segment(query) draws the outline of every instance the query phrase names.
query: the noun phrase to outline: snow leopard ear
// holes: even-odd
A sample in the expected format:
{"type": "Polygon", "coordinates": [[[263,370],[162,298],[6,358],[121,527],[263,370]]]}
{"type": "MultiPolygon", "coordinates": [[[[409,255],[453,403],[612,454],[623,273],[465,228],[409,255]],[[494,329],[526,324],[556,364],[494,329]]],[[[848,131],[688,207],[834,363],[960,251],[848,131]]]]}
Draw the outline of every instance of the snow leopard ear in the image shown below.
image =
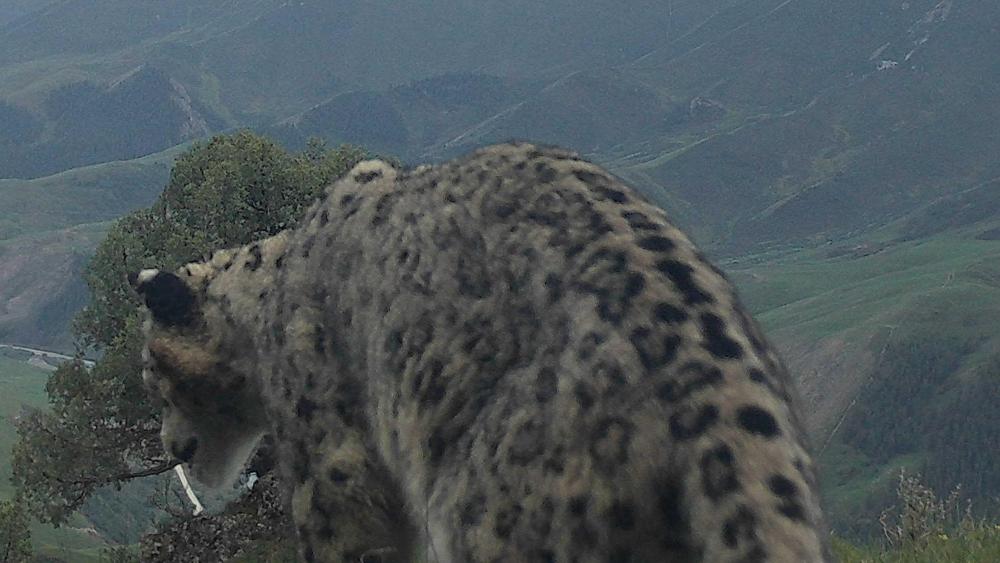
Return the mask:
{"type": "Polygon", "coordinates": [[[131,286],[144,300],[146,306],[152,313],[154,320],[166,326],[183,326],[190,325],[197,316],[195,295],[188,285],[179,277],[175,274],[154,269],[148,269],[137,273],[130,273],[127,280],[131,286]]]}

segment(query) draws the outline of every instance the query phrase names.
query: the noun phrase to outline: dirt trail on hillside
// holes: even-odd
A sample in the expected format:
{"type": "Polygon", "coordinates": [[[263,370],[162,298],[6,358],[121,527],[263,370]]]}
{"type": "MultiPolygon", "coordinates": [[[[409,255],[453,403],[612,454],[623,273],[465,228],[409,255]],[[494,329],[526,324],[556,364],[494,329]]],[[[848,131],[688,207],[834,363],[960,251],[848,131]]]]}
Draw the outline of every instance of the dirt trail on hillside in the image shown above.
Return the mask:
{"type": "MultiPolygon", "coordinates": [[[[7,349],[31,353],[31,356],[24,362],[33,366],[50,371],[55,370],[57,364],[66,361],[73,360],[74,357],[56,352],[15,345],[0,343],[0,349],[7,349]],[[58,360],[58,362],[51,362],[48,360],[58,360]]],[[[83,360],[84,365],[89,368],[94,366],[94,362],[90,360],[83,360]]]]}

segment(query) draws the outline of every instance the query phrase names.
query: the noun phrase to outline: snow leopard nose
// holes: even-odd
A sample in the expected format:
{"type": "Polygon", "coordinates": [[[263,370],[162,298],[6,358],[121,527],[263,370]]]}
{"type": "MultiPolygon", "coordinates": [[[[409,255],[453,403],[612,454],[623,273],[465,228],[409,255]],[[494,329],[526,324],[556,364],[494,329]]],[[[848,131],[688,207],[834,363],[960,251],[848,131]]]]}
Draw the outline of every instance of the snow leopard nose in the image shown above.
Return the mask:
{"type": "Polygon", "coordinates": [[[170,446],[170,451],[173,456],[182,462],[186,463],[190,462],[193,458],[197,449],[198,443],[198,438],[192,437],[187,440],[181,448],[177,442],[172,442],[170,446]]]}

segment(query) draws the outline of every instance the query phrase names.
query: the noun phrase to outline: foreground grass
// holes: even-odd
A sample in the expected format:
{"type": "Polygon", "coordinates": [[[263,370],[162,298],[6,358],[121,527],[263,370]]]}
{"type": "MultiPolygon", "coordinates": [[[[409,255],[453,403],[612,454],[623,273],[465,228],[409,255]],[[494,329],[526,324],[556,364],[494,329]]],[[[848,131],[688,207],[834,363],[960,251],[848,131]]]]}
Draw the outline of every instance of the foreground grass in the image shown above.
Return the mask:
{"type": "MultiPolygon", "coordinates": [[[[997,563],[1000,559],[1000,524],[991,527],[986,526],[953,536],[944,536],[933,538],[925,544],[886,549],[875,547],[857,547],[844,540],[838,538],[834,539],[833,550],[837,561],[844,563],[997,563]]],[[[280,544],[259,544],[242,556],[236,558],[233,562],[244,563],[294,563],[297,559],[295,542],[290,540],[280,544]]]]}
{"type": "Polygon", "coordinates": [[[961,489],[957,487],[945,497],[940,496],[922,481],[920,476],[900,471],[896,492],[897,504],[883,512],[879,519],[884,544],[888,549],[876,547],[859,547],[835,538],[833,546],[839,560],[846,563],[971,563],[1000,561],[1000,524],[974,517],[971,501],[961,502],[961,489]]]}
{"type": "Polygon", "coordinates": [[[870,547],[865,548],[854,546],[842,540],[835,540],[834,549],[837,559],[843,563],[994,563],[1000,560],[1000,525],[984,525],[972,530],[952,535],[944,534],[931,538],[925,544],[905,546],[886,550],[870,547]]]}

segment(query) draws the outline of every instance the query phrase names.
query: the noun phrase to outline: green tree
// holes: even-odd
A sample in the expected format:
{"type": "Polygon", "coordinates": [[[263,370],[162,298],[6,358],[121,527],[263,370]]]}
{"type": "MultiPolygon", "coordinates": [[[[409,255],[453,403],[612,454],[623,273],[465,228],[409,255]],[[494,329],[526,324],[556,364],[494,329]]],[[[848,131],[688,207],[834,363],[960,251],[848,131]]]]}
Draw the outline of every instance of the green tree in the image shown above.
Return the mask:
{"type": "Polygon", "coordinates": [[[28,560],[32,554],[31,539],[27,516],[21,504],[16,501],[0,501],[0,563],[19,563],[28,560]]]}
{"type": "Polygon", "coordinates": [[[362,149],[346,146],[331,150],[313,142],[304,154],[290,154],[273,142],[249,132],[237,132],[196,145],[177,159],[165,190],[152,208],[132,213],[117,222],[97,250],[84,274],[91,294],[90,304],[76,317],[73,328],[81,349],[98,349],[103,356],[91,370],[78,361],[64,364],[48,380],[49,409],[24,411],[17,424],[19,437],[13,452],[13,478],[31,514],[45,522],[61,524],[98,488],[168,471],[175,464],[164,455],[158,436],[158,413],[149,402],[139,376],[141,341],[138,301],[126,284],[127,274],[148,267],[171,269],[205,256],[217,249],[241,245],[276,233],[294,224],[323,188],[367,155],[362,149]]]}

